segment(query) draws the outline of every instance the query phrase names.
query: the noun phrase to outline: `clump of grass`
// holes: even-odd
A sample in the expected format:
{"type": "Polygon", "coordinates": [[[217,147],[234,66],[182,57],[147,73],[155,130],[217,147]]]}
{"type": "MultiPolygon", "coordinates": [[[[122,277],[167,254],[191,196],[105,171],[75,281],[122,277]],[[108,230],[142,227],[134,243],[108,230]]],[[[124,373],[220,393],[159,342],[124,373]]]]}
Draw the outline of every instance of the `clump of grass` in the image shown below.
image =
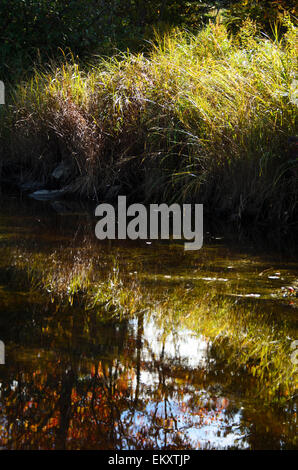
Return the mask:
{"type": "Polygon", "coordinates": [[[297,95],[296,28],[289,23],[287,35],[273,40],[259,36],[254,24],[248,20],[236,37],[230,37],[224,25],[210,25],[195,35],[176,30],[156,39],[149,55],[125,53],[108,59],[101,59],[87,71],[81,69],[73,60],[48,71],[37,71],[30,81],[19,85],[12,95],[12,103],[3,117],[2,158],[6,171],[27,172],[46,181],[59,161],[64,160],[71,167],[71,175],[65,183],[68,190],[89,197],[104,197],[109,187],[114,186],[123,193],[148,200],[201,201],[211,209],[216,208],[237,218],[250,217],[261,220],[284,222],[293,221],[297,208],[297,166],[296,143],[290,140],[296,133],[297,95]]]}

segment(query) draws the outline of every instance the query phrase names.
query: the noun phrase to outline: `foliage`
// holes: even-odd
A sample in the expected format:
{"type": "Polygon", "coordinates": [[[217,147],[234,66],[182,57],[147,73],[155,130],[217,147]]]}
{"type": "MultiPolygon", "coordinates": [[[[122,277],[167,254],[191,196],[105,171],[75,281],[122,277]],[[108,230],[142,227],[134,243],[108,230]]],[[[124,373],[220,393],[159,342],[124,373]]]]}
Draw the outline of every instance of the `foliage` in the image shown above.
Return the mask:
{"type": "Polygon", "coordinates": [[[242,1],[231,2],[227,7],[225,15],[231,31],[236,32],[247,19],[254,20],[263,31],[270,34],[275,33],[276,28],[285,32],[287,28],[284,20],[290,15],[293,21],[297,20],[298,11],[297,10],[297,2],[294,0],[254,0],[250,1],[246,0],[240,0],[242,1]]]}
{"type": "Polygon", "coordinates": [[[0,4],[0,75],[7,81],[14,82],[32,67],[33,63],[43,63],[54,57],[59,57],[61,49],[64,51],[71,50],[74,55],[86,60],[92,54],[110,54],[117,48],[123,50],[138,50],[147,48],[147,41],[152,39],[153,27],[165,32],[170,26],[185,26],[189,29],[196,28],[204,23],[218,18],[224,12],[230,30],[236,31],[247,18],[255,19],[268,33],[275,21],[280,20],[287,12],[296,15],[295,1],[274,0],[261,1],[209,0],[202,1],[194,0],[91,0],[84,2],[80,0],[2,0],[0,4]]]}
{"type": "Polygon", "coordinates": [[[2,0],[0,4],[0,60],[2,76],[12,75],[8,80],[13,81],[34,62],[46,61],[51,57],[59,55],[59,49],[71,49],[74,55],[84,56],[97,52],[109,53],[115,46],[123,49],[127,47],[144,46],[144,39],[149,36],[150,26],[162,23],[180,24],[185,19],[189,23],[198,23],[202,15],[206,14],[210,10],[199,2],[152,0],[143,1],[133,0],[91,0],[83,2],[79,0],[2,0]]]}

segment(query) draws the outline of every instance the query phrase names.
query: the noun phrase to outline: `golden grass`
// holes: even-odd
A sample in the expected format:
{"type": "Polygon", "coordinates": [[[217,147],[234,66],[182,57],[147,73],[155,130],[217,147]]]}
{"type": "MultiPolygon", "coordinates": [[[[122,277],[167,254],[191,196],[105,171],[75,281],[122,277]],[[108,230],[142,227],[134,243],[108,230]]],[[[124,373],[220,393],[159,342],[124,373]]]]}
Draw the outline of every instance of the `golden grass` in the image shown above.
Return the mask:
{"type": "Polygon", "coordinates": [[[288,139],[296,134],[297,96],[297,31],[293,25],[289,25],[288,33],[281,39],[272,40],[259,36],[253,23],[247,21],[237,37],[230,37],[222,24],[210,25],[196,35],[176,30],[156,39],[149,55],[125,53],[108,59],[101,58],[86,71],[72,60],[46,71],[37,70],[31,80],[18,86],[11,95],[13,102],[2,116],[2,158],[4,167],[19,173],[26,171],[45,180],[61,159],[71,166],[73,176],[67,181],[69,191],[90,197],[104,197],[109,186],[118,185],[122,191],[130,194],[136,190],[139,198],[150,200],[200,201],[240,219],[244,217],[281,222],[292,221],[297,209],[297,166],[296,145],[288,139]]]}

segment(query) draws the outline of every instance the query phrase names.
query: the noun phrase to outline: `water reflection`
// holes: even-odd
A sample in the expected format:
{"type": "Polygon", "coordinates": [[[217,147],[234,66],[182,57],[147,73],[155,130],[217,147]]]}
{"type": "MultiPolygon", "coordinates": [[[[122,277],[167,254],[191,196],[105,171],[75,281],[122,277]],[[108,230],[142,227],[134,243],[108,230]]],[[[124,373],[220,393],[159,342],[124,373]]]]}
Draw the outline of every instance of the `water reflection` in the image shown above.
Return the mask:
{"type": "MultiPolygon", "coordinates": [[[[190,328],[186,317],[164,318],[162,310],[145,310],[130,317],[121,318],[99,315],[95,310],[85,310],[76,305],[58,305],[32,291],[23,291],[12,286],[10,272],[3,257],[0,263],[0,335],[6,346],[6,366],[0,366],[0,449],[173,449],[232,448],[275,449],[296,447],[296,403],[291,400],[283,404],[266,404],[256,393],[255,381],[246,372],[227,361],[228,347],[217,348],[209,338],[190,328]]],[[[42,211],[32,202],[21,216],[17,203],[13,217],[11,209],[3,210],[0,220],[0,247],[5,255],[17,245],[22,247],[22,253],[48,253],[61,249],[61,257],[69,257],[77,245],[85,247],[86,256],[95,260],[98,271],[111,270],[111,252],[126,269],[127,278],[139,278],[143,289],[151,290],[156,299],[170,293],[179,284],[190,296],[197,295],[195,287],[203,285],[207,291],[214,282],[220,292],[246,302],[246,294],[260,294],[259,298],[249,299],[261,303],[263,308],[280,314],[294,324],[295,311],[287,299],[271,297],[285,283],[292,282],[297,274],[297,264],[270,256],[251,255],[217,242],[189,257],[179,246],[140,246],[136,244],[104,246],[82,244],[89,229],[91,238],[93,233],[86,220],[75,214],[65,218],[42,211]],[[271,271],[280,273],[277,279],[269,279],[271,271]]]]}
{"type": "Polygon", "coordinates": [[[279,411],[273,407],[264,410],[261,402],[255,399],[253,389],[248,390],[245,376],[233,376],[233,370],[216,358],[216,353],[208,342],[186,330],[160,331],[153,318],[142,315],[132,321],[107,323],[93,315],[82,318],[81,312],[55,312],[42,319],[38,310],[39,319],[33,314],[31,325],[24,326],[21,345],[18,341],[19,332],[7,327],[5,341],[9,346],[7,356],[7,365],[0,370],[1,394],[0,443],[2,448],[17,449],[78,449],[146,449],[235,448],[266,448],[267,440],[272,448],[289,447],[295,436],[295,420],[291,419],[294,409],[279,411]]]}

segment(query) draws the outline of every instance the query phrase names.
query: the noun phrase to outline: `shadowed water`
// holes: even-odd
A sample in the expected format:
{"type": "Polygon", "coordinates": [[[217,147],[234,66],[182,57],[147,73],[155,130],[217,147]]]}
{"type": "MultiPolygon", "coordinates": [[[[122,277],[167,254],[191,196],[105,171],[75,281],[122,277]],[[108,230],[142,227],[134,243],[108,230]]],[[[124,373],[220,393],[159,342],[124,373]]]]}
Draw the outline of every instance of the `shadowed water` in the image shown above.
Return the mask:
{"type": "Polygon", "coordinates": [[[297,332],[297,298],[281,287],[296,286],[298,275],[298,261],[293,253],[285,254],[276,248],[266,253],[264,247],[237,240],[222,228],[206,234],[204,247],[197,252],[184,252],[183,245],[171,242],[99,242],[94,235],[93,205],[84,208],[72,203],[44,203],[13,197],[0,200],[0,338],[5,344],[5,365],[0,365],[0,449],[236,449],[280,449],[297,447],[296,432],[297,418],[295,397],[279,396],[269,401],[259,390],[267,387],[265,377],[260,387],[256,379],[230,358],[230,344],[218,345],[200,331],[200,323],[192,322],[192,310],[182,313],[178,311],[168,317],[158,303],[166,298],[170,304],[181,291],[199,303],[214,287],[217,294],[248,310],[256,307],[268,314],[266,322],[281,322],[284,333],[293,341],[297,332]],[[63,266],[92,259],[99,277],[116,270],[121,273],[124,284],[136,285],[141,292],[149,293],[152,307],[137,310],[122,316],[84,308],[78,303],[60,304],[32,287],[16,283],[11,267],[12,260],[23,257],[29,266],[37,257],[44,264],[54,254],[63,266]]]}

